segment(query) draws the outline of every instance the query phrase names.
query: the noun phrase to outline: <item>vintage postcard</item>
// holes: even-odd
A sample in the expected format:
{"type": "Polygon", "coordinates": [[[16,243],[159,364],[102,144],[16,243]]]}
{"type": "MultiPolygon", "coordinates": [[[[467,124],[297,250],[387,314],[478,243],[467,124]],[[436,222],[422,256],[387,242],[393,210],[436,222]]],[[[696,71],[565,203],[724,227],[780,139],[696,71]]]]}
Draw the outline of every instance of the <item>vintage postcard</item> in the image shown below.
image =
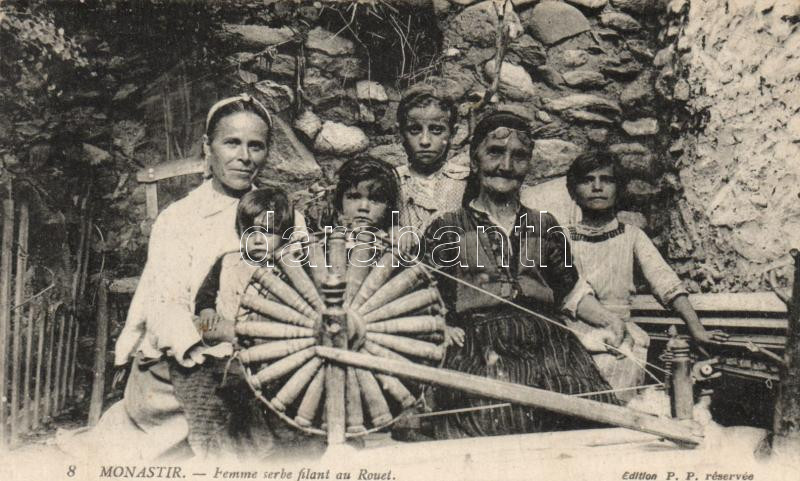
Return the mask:
{"type": "Polygon", "coordinates": [[[800,462],[800,199],[800,3],[796,0],[236,0],[227,1],[85,0],[70,2],[7,2],[0,5],[0,193],[0,480],[219,479],[393,481],[440,480],[764,481],[796,479],[800,462]]]}

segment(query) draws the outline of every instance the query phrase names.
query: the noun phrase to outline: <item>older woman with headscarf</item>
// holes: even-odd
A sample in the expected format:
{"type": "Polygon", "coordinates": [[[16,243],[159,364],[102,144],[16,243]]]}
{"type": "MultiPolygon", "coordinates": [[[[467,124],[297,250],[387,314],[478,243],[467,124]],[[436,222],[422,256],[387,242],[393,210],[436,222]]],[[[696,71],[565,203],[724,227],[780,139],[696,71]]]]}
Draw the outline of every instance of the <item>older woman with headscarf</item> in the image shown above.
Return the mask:
{"type": "MultiPolygon", "coordinates": [[[[466,335],[463,347],[451,346],[445,362],[447,368],[569,394],[605,391],[610,389],[575,335],[554,319],[557,313],[579,314],[597,324],[610,326],[615,334],[609,342],[619,344],[622,336],[620,320],[600,307],[588,286],[571,265],[571,255],[565,234],[551,215],[523,207],[519,199],[520,187],[529,170],[533,143],[527,121],[514,113],[500,111],[486,116],[476,125],[470,145],[471,174],[463,206],[434,220],[425,234],[429,260],[450,276],[440,276],[440,289],[449,309],[448,324],[464,328],[466,335]]],[[[493,401],[466,396],[462,393],[441,389],[437,391],[437,409],[444,410],[471,407],[479,409],[438,417],[437,438],[451,438],[536,432],[588,426],[584,421],[520,406],[480,409],[493,401]]],[[[593,399],[614,403],[618,402],[613,394],[596,394],[593,399]]]]}
{"type": "MultiPolygon", "coordinates": [[[[207,347],[193,321],[195,297],[205,277],[220,255],[239,250],[240,242],[235,229],[236,209],[239,198],[251,190],[254,178],[266,161],[273,129],[270,114],[264,105],[247,94],[225,99],[213,105],[207,116],[203,150],[207,163],[208,179],[183,198],[170,205],[157,218],[153,226],[148,246],[148,257],[123,330],[116,343],[116,364],[121,365],[133,360],[123,398],[103,415],[97,427],[85,436],[112,455],[149,459],[189,456],[193,454],[188,442],[189,426],[183,405],[177,396],[171,377],[177,367],[188,369],[211,360],[231,355],[233,345],[227,341],[207,347]]],[[[69,451],[75,451],[76,443],[61,444],[69,451]]]]}

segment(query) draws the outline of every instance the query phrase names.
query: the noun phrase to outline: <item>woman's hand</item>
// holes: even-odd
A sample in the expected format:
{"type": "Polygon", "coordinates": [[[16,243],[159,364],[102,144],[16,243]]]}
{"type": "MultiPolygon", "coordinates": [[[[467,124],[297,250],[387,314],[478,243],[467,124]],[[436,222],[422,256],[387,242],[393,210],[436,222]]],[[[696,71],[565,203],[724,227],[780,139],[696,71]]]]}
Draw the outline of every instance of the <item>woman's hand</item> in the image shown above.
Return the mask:
{"type": "Polygon", "coordinates": [[[445,326],[445,346],[449,346],[454,344],[459,347],[463,347],[465,339],[465,333],[463,329],[457,327],[445,326]]]}

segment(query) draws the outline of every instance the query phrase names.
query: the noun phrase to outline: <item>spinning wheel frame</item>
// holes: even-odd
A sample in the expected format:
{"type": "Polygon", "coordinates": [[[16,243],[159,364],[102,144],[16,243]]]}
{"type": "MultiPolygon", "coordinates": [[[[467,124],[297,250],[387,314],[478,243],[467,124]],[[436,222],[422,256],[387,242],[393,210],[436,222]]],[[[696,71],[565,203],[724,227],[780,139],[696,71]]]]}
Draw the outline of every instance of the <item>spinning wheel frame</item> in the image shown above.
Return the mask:
{"type": "Polygon", "coordinates": [[[369,368],[342,367],[316,355],[315,346],[327,346],[350,350],[374,357],[376,365],[386,358],[401,359],[407,362],[441,366],[444,360],[444,305],[431,274],[421,266],[393,266],[397,254],[388,247],[353,248],[354,240],[346,240],[342,232],[324,237],[314,233],[311,241],[272,268],[258,267],[248,282],[236,320],[236,332],[246,346],[237,352],[249,385],[255,396],[285,422],[307,433],[328,436],[330,442],[339,442],[383,429],[397,420],[403,411],[419,401],[423,389],[417,381],[409,382],[369,368]]]}

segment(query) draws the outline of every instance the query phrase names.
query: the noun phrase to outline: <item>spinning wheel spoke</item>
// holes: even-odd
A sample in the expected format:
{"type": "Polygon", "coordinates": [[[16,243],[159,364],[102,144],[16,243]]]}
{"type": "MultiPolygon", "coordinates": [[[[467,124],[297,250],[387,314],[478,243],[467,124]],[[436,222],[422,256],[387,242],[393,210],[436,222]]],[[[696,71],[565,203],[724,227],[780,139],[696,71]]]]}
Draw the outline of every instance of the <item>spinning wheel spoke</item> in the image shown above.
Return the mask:
{"type": "Polygon", "coordinates": [[[444,330],[445,326],[444,319],[437,316],[413,316],[411,317],[405,317],[390,319],[378,322],[368,323],[365,329],[369,332],[394,334],[399,333],[409,334],[439,332],[444,330]]]}
{"type": "Polygon", "coordinates": [[[391,302],[364,315],[365,322],[370,323],[398,316],[434,306],[438,307],[441,303],[438,291],[435,287],[426,289],[422,289],[401,297],[391,302]]]}
{"type": "Polygon", "coordinates": [[[345,367],[317,356],[317,345],[357,351],[374,357],[376,367],[385,359],[400,360],[407,363],[440,364],[444,356],[444,307],[432,277],[420,266],[394,266],[396,253],[388,249],[374,250],[345,237],[342,232],[314,239],[304,249],[296,251],[273,267],[261,267],[254,272],[243,294],[235,328],[239,347],[238,357],[245,366],[248,381],[256,396],[286,422],[309,433],[327,434],[329,442],[341,442],[348,436],[358,436],[387,426],[405,410],[413,406],[423,391],[417,381],[402,381],[396,377],[366,368],[345,367]],[[309,253],[305,260],[298,256],[303,252],[309,253]]]}

